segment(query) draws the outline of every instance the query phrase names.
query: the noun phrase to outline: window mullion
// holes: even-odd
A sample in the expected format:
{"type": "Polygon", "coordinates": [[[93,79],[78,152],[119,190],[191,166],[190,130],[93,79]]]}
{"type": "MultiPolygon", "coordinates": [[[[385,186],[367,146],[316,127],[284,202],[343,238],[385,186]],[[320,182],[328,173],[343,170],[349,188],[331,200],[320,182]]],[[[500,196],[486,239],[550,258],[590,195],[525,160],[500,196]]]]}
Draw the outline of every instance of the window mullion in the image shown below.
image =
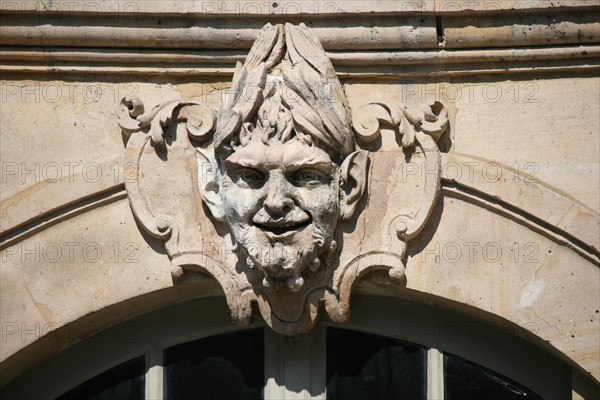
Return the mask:
{"type": "Polygon", "coordinates": [[[325,385],[326,373],[325,328],[317,325],[311,332],[293,337],[286,337],[267,330],[265,337],[265,375],[267,379],[264,400],[279,399],[300,399],[304,400],[325,399],[325,385]]]}
{"type": "Polygon", "coordinates": [[[428,352],[427,361],[427,400],[444,400],[444,381],[443,358],[443,353],[436,349],[431,348],[428,352]]]}
{"type": "Polygon", "coordinates": [[[145,377],[145,400],[163,400],[163,349],[153,345],[146,353],[146,365],[147,371],[145,377]]]}

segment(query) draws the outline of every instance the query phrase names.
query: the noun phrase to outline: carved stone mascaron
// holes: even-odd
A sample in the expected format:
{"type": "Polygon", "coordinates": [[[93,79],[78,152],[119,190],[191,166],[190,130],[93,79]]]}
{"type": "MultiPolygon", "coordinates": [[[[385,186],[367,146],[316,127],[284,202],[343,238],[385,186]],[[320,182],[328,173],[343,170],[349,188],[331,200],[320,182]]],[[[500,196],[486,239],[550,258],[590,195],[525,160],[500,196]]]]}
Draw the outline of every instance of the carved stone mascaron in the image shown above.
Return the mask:
{"type": "Polygon", "coordinates": [[[350,292],[354,283],[368,272],[386,270],[393,282],[404,283],[407,242],[421,231],[431,212],[440,188],[440,152],[437,142],[447,129],[446,109],[438,102],[418,110],[410,109],[391,100],[377,100],[351,110],[342,85],[320,43],[304,25],[266,25],[234,76],[231,89],[218,114],[200,101],[182,100],[163,103],[147,112],[138,98],[123,98],[118,112],[120,125],[127,140],[126,158],[133,172],[125,182],[132,210],[140,224],[150,235],[163,241],[172,265],[172,276],[176,283],[195,273],[208,273],[222,285],[234,321],[243,326],[251,321],[254,303],[269,326],[281,334],[294,335],[310,330],[317,319],[321,302],[331,320],[341,323],[349,319],[350,292]],[[416,168],[424,173],[405,173],[416,168]]]}

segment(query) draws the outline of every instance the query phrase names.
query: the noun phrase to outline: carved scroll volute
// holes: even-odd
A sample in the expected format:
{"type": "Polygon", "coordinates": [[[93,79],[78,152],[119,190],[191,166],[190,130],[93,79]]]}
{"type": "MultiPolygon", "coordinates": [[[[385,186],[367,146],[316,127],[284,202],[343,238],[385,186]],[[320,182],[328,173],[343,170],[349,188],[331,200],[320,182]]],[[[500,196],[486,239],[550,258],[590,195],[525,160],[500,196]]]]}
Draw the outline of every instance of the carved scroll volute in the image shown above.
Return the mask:
{"type": "Polygon", "coordinates": [[[335,322],[346,322],[349,318],[349,303],[352,286],[365,274],[378,270],[386,270],[393,282],[404,284],[407,243],[419,234],[429,219],[440,191],[441,180],[440,153],[437,142],[447,129],[448,121],[445,108],[438,102],[428,105],[421,110],[414,110],[387,100],[379,100],[361,106],[353,110],[353,125],[358,145],[366,149],[373,149],[370,155],[372,165],[369,182],[369,194],[379,193],[377,201],[382,203],[381,198],[386,197],[385,203],[374,206],[367,205],[356,226],[365,226],[362,236],[371,240],[354,242],[352,237],[345,238],[345,245],[358,250],[354,257],[343,261],[334,280],[335,295],[326,296],[326,308],[329,315],[335,322]],[[382,134],[388,134],[390,138],[382,138],[382,134]],[[381,233],[381,226],[388,227],[381,233]]]}
{"type": "MultiPolygon", "coordinates": [[[[142,103],[138,98],[122,99],[119,111],[119,122],[124,135],[128,137],[125,156],[125,185],[133,213],[147,232],[155,238],[166,241],[165,247],[171,260],[183,252],[193,250],[190,245],[199,239],[199,230],[200,222],[196,213],[185,203],[190,199],[195,203],[201,204],[201,200],[193,183],[197,175],[195,151],[189,140],[204,139],[213,132],[215,119],[214,112],[204,105],[193,101],[175,101],[159,105],[146,113],[142,103]]],[[[179,271],[172,271],[176,276],[179,271]]]]}
{"type": "Polygon", "coordinates": [[[400,239],[407,241],[416,236],[425,225],[433,209],[433,204],[438,197],[441,183],[441,165],[440,152],[437,143],[448,127],[447,109],[437,101],[432,104],[424,105],[422,111],[413,110],[389,101],[382,100],[362,105],[353,112],[353,124],[358,144],[363,145],[368,144],[381,136],[381,128],[387,126],[399,134],[406,164],[412,166],[404,168],[405,175],[413,175],[417,174],[424,185],[422,195],[415,204],[419,205],[415,213],[398,215],[390,228],[395,231],[400,239]],[[411,157],[419,154],[423,155],[423,160],[415,164],[411,157]]]}
{"type": "Polygon", "coordinates": [[[141,225],[151,236],[165,242],[165,248],[171,261],[171,273],[175,282],[181,279],[185,271],[208,273],[216,279],[224,290],[233,321],[241,326],[248,325],[252,312],[251,302],[255,299],[245,275],[239,273],[224,261],[221,254],[215,257],[212,248],[224,249],[219,241],[228,240],[215,235],[209,219],[204,213],[198,185],[198,147],[212,140],[216,123],[216,113],[201,102],[180,100],[158,105],[146,113],[143,104],[138,98],[122,99],[118,112],[119,120],[124,136],[128,137],[125,156],[125,185],[133,213],[141,225]]]}

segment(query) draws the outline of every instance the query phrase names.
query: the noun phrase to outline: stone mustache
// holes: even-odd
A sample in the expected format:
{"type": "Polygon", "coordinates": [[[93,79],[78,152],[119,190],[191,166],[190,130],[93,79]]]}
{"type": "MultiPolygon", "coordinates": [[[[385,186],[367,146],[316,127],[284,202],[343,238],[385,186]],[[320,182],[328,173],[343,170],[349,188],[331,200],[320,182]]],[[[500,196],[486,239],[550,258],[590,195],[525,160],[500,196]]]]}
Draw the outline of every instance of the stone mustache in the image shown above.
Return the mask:
{"type": "MultiPolygon", "coordinates": [[[[392,173],[406,156],[423,163],[423,168],[439,168],[439,150],[436,142],[447,129],[446,110],[438,102],[417,112],[383,99],[357,108],[351,117],[350,105],[332,64],[318,40],[305,25],[265,25],[242,65],[238,63],[231,87],[217,114],[201,101],[183,100],[162,103],[147,112],[138,98],[124,98],[118,111],[120,125],[127,140],[126,159],[134,166],[131,178],[125,183],[134,214],[148,233],[163,241],[172,263],[173,282],[180,282],[197,273],[209,273],[222,285],[233,319],[242,326],[252,321],[254,303],[267,324],[278,332],[291,335],[307,331],[314,325],[322,302],[330,318],[339,323],[349,319],[349,295],[354,282],[370,271],[385,270],[393,281],[403,284],[407,241],[419,233],[428,218],[439,191],[439,174],[431,176],[395,210],[393,205],[370,208],[366,190],[380,190],[369,174],[392,173]],[[364,241],[367,220],[377,225],[382,237],[364,241]],[[397,140],[391,145],[381,132],[390,130],[397,140]]],[[[406,182],[391,191],[384,188],[389,197],[406,190],[406,182]]]]}

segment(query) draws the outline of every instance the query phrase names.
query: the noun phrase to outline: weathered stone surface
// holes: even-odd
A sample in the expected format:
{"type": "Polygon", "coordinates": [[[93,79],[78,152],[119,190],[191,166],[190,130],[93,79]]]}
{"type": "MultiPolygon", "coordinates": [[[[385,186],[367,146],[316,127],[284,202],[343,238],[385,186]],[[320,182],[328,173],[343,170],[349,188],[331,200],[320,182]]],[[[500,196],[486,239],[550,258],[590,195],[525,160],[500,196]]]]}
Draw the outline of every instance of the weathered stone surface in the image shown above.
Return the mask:
{"type": "Polygon", "coordinates": [[[349,318],[350,291],[357,278],[373,270],[386,269],[394,281],[403,281],[406,242],[418,234],[427,220],[440,190],[440,156],[436,142],[448,130],[447,112],[439,101],[414,110],[385,99],[357,107],[351,116],[345,93],[325,52],[312,32],[305,26],[267,24],[243,64],[239,65],[230,90],[217,115],[202,102],[184,101],[165,102],[149,111],[138,98],[124,98],[119,111],[119,124],[128,138],[126,158],[134,168],[131,179],[125,181],[133,212],[150,235],[165,241],[175,282],[186,278],[186,272],[203,271],[213,275],[223,287],[235,322],[245,325],[250,322],[252,303],[256,302],[266,323],[281,334],[294,335],[313,328],[321,301],[332,319],[341,323],[349,318]],[[429,171],[428,178],[391,186],[375,179],[386,174],[399,175],[406,164],[404,158],[429,171]],[[361,200],[367,186],[373,194],[385,190],[394,208],[372,208],[370,199],[361,200]],[[369,219],[382,221],[369,241],[359,227],[369,226],[369,219]],[[205,206],[201,208],[199,193],[205,206]]]}
{"type": "MultiPolygon", "coordinates": [[[[86,315],[122,301],[171,286],[168,261],[157,242],[142,236],[137,228],[127,202],[122,200],[73,218],[64,223],[51,227],[8,248],[2,252],[2,273],[1,311],[6,335],[1,350],[4,359],[61,327],[86,315]]],[[[89,334],[98,330],[99,326],[89,325],[84,333],[89,334]]],[[[55,346],[60,347],[62,343],[56,342],[55,346]]]]}
{"type": "MultiPolygon", "coordinates": [[[[343,85],[352,123],[358,128],[354,148],[345,150],[347,160],[356,151],[367,151],[368,161],[354,159],[366,172],[364,190],[349,221],[332,218],[336,211],[323,206],[337,249],[330,265],[324,256],[319,266],[293,262],[249,269],[239,264],[229,227],[237,221],[204,206],[200,186],[213,171],[198,156],[214,157],[214,149],[189,137],[210,135],[198,121],[209,121],[229,94],[235,61],[243,61],[265,20],[246,25],[238,17],[231,25],[221,23],[197,53],[198,37],[214,27],[208,19],[190,29],[172,17],[150,35],[119,20],[116,26],[99,26],[84,37],[62,17],[31,30],[35,13],[3,29],[3,47],[0,120],[2,169],[0,307],[3,330],[0,366],[3,384],[39,362],[92,333],[76,329],[82,320],[94,331],[155,308],[194,297],[228,295],[242,298],[228,303],[234,319],[249,315],[254,300],[263,319],[277,330],[291,334],[308,329],[320,310],[339,323],[351,316],[349,297],[356,277],[368,282],[371,293],[410,298],[442,306],[447,305],[519,335],[531,333],[531,340],[599,380],[598,360],[600,211],[598,117],[600,85],[597,76],[597,21],[590,21],[589,6],[577,1],[527,2],[547,15],[559,13],[558,22],[534,22],[525,10],[503,10],[502,19],[515,15],[519,24],[478,25],[491,11],[452,1],[465,11],[442,13],[445,41],[437,37],[433,2],[423,2],[423,23],[412,14],[393,26],[397,2],[384,2],[359,35],[346,27],[364,20],[354,1],[331,26],[315,19],[315,31],[343,85]],[[174,120],[148,135],[166,142],[166,151],[145,142],[145,132],[134,132],[128,140],[121,133],[116,110],[122,97],[135,94],[149,111],[164,101],[188,102],[174,120]],[[437,101],[446,107],[449,130],[430,151],[440,156],[437,166],[428,166],[419,142],[412,154],[404,150],[412,133],[402,130],[403,104],[413,111],[437,101]],[[137,201],[128,191],[136,171],[140,173],[140,198],[153,212],[174,218],[157,221],[155,235],[167,239],[168,222],[178,222],[179,249],[148,234],[144,217],[136,220],[128,203],[137,201]],[[425,216],[411,235],[398,236],[397,216],[425,216]],[[262,284],[268,270],[280,289],[267,291],[262,284]],[[398,271],[399,284],[389,279],[389,267],[398,271]],[[376,265],[384,271],[364,275],[376,265]],[[28,30],[38,42],[24,40],[28,30]],[[327,287],[308,294],[309,288],[327,287]],[[130,164],[139,154],[140,164],[130,164]]],[[[194,9],[170,9],[172,2],[144,3],[142,14],[160,7],[193,18],[194,9]]],[[[281,191],[287,184],[276,167],[269,170],[269,181],[281,191]]],[[[82,30],[109,17],[90,13],[81,16],[82,30]]],[[[268,153],[271,147],[249,139],[251,157],[268,153]]],[[[266,116],[241,121],[256,126],[276,120],[265,106],[266,116]]],[[[235,192],[230,199],[230,212],[244,197],[235,192]]],[[[157,23],[150,11],[143,21],[157,23]]],[[[276,15],[272,22],[286,22],[276,15]]]]}

